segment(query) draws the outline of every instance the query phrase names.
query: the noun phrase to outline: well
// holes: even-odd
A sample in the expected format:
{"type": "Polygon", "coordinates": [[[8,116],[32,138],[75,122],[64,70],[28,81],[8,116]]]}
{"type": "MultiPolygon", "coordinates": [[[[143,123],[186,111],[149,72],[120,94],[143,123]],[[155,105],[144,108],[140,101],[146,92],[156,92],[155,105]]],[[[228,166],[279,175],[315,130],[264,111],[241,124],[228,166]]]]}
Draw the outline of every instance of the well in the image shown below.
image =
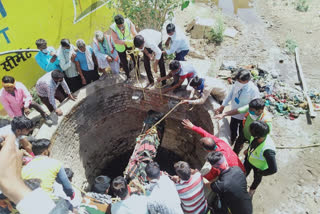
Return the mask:
{"type": "MultiPolygon", "coordinates": [[[[132,84],[128,85],[124,83],[121,77],[111,78],[104,81],[98,81],[87,86],[78,92],[78,97],[76,102],[68,101],[62,104],[61,108],[65,115],[59,118],[56,125],[52,127],[42,126],[37,136],[38,138],[45,137],[52,140],[51,155],[54,158],[62,161],[66,167],[71,167],[75,174],[73,181],[80,187],[86,189],[97,175],[103,174],[113,177],[121,175],[127,164],[134,147],[136,137],[140,134],[147,111],[151,109],[157,111],[165,113],[169,111],[180,98],[173,96],[165,96],[156,91],[145,91],[146,99],[143,99],[143,94],[140,88],[132,84]]],[[[204,163],[206,152],[197,144],[200,136],[183,128],[180,121],[185,118],[189,119],[213,134],[212,110],[214,104],[210,98],[205,105],[200,106],[196,106],[190,111],[191,106],[185,105],[181,105],[171,114],[166,118],[164,136],[156,159],[163,170],[173,173],[173,163],[179,160],[184,160],[190,163],[192,167],[199,168],[204,163]]],[[[186,91],[183,96],[188,96],[186,91]]]]}

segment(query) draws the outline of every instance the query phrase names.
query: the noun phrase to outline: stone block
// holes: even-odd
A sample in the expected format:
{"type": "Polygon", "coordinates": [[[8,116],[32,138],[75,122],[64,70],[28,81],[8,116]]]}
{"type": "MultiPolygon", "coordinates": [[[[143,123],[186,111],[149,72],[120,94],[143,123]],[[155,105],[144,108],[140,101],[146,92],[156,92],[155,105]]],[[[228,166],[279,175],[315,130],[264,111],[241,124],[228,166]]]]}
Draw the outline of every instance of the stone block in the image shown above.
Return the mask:
{"type": "Polygon", "coordinates": [[[207,58],[206,57],[198,51],[193,49],[190,49],[189,54],[188,52],[188,56],[190,56],[194,58],[203,59],[207,58]]]}
{"type": "Polygon", "coordinates": [[[237,36],[238,31],[236,29],[232,28],[226,28],[226,30],[224,32],[224,36],[231,37],[231,38],[235,38],[236,34],[237,36]]]}
{"type": "Polygon", "coordinates": [[[194,23],[192,29],[189,25],[189,28],[187,29],[191,29],[191,38],[194,39],[201,39],[208,38],[209,34],[209,33],[216,23],[214,19],[204,18],[196,17],[196,19],[191,23],[194,23]]]}

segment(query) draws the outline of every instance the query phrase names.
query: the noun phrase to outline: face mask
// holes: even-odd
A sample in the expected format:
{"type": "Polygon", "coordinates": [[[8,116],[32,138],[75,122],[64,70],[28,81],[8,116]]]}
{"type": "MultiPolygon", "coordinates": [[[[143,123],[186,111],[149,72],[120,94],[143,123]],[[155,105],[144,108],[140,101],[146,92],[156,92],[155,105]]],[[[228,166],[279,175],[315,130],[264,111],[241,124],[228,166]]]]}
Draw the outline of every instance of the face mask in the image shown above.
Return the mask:
{"type": "Polygon", "coordinates": [[[145,49],[144,45],[141,49],[139,48],[140,51],[144,51],[144,47],[145,49]]]}
{"type": "Polygon", "coordinates": [[[235,88],[239,90],[247,84],[240,83],[239,81],[236,81],[234,85],[235,85],[235,88]]]}
{"type": "Polygon", "coordinates": [[[44,49],[41,51],[41,52],[45,54],[48,54],[50,52],[46,49],[48,48],[44,49]]]}
{"type": "Polygon", "coordinates": [[[69,54],[70,50],[71,49],[64,49],[64,53],[69,54]]]}
{"type": "Polygon", "coordinates": [[[259,117],[258,115],[252,115],[250,112],[250,117],[254,120],[256,121],[259,117]]]}
{"type": "Polygon", "coordinates": [[[256,115],[254,111],[251,111],[249,110],[250,115],[252,116],[256,115]]]}
{"type": "Polygon", "coordinates": [[[172,38],[175,38],[176,37],[176,33],[175,32],[170,36],[168,37],[172,38]]]}

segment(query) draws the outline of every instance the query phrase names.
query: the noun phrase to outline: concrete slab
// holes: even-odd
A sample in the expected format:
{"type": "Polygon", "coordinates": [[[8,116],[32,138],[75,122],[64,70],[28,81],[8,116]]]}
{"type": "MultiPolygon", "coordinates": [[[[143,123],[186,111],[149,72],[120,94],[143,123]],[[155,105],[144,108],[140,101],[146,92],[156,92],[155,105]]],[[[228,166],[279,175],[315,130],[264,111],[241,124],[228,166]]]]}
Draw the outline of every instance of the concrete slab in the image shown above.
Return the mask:
{"type": "Polygon", "coordinates": [[[235,38],[238,33],[238,31],[236,29],[232,28],[226,28],[226,30],[224,32],[224,36],[231,37],[231,38],[235,38]]]}

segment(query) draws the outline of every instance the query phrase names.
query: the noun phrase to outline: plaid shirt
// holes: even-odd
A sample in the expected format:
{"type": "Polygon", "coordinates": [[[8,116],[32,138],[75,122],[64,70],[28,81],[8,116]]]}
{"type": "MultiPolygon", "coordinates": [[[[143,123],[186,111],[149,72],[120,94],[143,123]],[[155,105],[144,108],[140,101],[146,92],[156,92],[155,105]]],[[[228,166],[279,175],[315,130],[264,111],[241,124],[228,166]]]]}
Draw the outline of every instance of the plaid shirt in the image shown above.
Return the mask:
{"type": "Polygon", "coordinates": [[[71,93],[69,88],[67,84],[63,78],[63,81],[61,82],[56,83],[52,78],[51,76],[51,72],[50,72],[48,73],[47,73],[38,80],[36,84],[36,88],[37,92],[40,97],[48,97],[50,103],[53,107],[54,109],[58,108],[56,107],[55,98],[55,92],[58,87],[59,87],[60,83],[65,92],[65,93],[69,95],[71,93]]]}

